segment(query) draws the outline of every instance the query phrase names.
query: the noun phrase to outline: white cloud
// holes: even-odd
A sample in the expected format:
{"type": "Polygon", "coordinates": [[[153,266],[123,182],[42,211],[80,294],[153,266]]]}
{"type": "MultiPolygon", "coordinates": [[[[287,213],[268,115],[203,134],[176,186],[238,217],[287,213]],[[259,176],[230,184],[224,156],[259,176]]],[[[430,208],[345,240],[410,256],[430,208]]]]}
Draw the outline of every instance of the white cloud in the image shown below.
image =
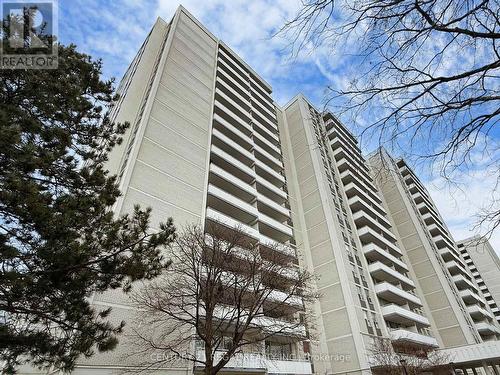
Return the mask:
{"type": "MultiPolygon", "coordinates": [[[[289,77],[298,67],[297,61],[290,61],[287,54],[283,52],[287,43],[281,38],[272,38],[273,34],[283,25],[285,21],[293,16],[300,6],[300,2],[296,0],[280,0],[276,1],[260,0],[249,2],[245,0],[235,0],[230,2],[223,0],[209,0],[205,1],[187,0],[181,4],[197,18],[215,35],[226,43],[238,54],[260,75],[269,82],[289,77]]],[[[165,19],[170,19],[180,3],[167,0],[158,0],[156,14],[165,19]]],[[[284,97],[283,93],[278,93],[279,99],[284,97]]],[[[315,69],[312,63],[310,68],[315,69]]]]}
{"type": "MultiPolygon", "coordinates": [[[[477,221],[477,216],[495,196],[497,200],[500,193],[497,189],[498,169],[491,166],[484,166],[484,167],[461,172],[461,180],[458,184],[449,182],[448,180],[441,177],[436,177],[426,183],[430,194],[436,204],[438,209],[446,222],[455,240],[460,240],[478,234],[484,233],[485,228],[475,228],[477,221]]],[[[497,229],[492,235],[490,243],[500,256],[500,230],[497,229]]]]}
{"type": "MultiPolygon", "coordinates": [[[[275,101],[284,104],[301,91],[319,106],[322,102],[325,88],[328,83],[338,88],[345,87],[353,75],[349,52],[353,50],[356,39],[336,48],[334,54],[331,46],[323,46],[314,50],[305,48],[296,59],[292,59],[283,51],[287,43],[280,38],[270,38],[284,23],[294,15],[301,4],[301,0],[255,0],[251,2],[244,0],[186,0],[181,3],[210,30],[233,49],[273,86],[275,101]]],[[[64,11],[60,16],[61,37],[65,43],[75,42],[80,49],[104,60],[105,75],[120,78],[147,34],[157,15],[169,21],[181,2],[168,0],[124,0],[120,2],[106,2],[75,0],[61,5],[64,11]]],[[[491,190],[493,175],[486,173],[483,155],[472,159],[476,166],[472,174],[463,176],[460,190],[447,188],[442,178],[432,178],[428,187],[456,240],[472,235],[473,217],[484,205],[491,190]]],[[[492,239],[493,246],[500,252],[500,234],[497,230],[492,239]]],[[[446,63],[446,68],[455,66],[446,63]]]]}

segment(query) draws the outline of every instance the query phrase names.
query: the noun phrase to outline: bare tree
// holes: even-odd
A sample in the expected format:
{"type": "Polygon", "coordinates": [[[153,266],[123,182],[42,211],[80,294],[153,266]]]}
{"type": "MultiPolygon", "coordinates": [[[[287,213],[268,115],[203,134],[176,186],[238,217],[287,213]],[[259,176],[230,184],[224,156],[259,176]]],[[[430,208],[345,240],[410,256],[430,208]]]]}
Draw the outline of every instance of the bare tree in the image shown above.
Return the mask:
{"type": "Polygon", "coordinates": [[[199,227],[188,227],[176,240],[171,253],[171,267],[163,279],[147,284],[134,298],[141,313],[142,324],[135,330],[134,337],[139,353],[161,352],[161,356],[151,359],[151,355],[145,357],[151,362],[144,364],[143,368],[155,369],[167,366],[174,361],[191,362],[206,375],[215,375],[233,358],[241,353],[261,353],[254,358],[261,360],[266,339],[287,342],[307,340],[312,327],[304,308],[305,304],[312,302],[316,297],[311,288],[311,275],[296,266],[289,254],[284,253],[282,249],[262,246],[249,238],[240,229],[231,229],[218,224],[208,225],[204,233],[199,227]]]}
{"type": "Polygon", "coordinates": [[[406,343],[401,343],[393,344],[390,339],[379,338],[375,338],[372,345],[369,349],[369,355],[373,374],[394,375],[414,375],[430,373],[449,373],[452,368],[448,357],[440,352],[436,348],[406,343]]]}
{"type": "MultiPolygon", "coordinates": [[[[459,182],[459,176],[480,160],[483,168],[487,167],[493,176],[500,176],[500,146],[497,138],[500,115],[500,57],[498,49],[500,38],[500,9],[498,0],[306,0],[295,18],[286,23],[279,33],[289,38],[294,53],[308,49],[332,56],[340,51],[351,56],[349,62],[353,75],[345,84],[327,89],[326,105],[336,107],[338,113],[362,124],[360,135],[377,136],[380,145],[396,149],[406,158],[416,160],[430,160],[436,164],[440,174],[454,184],[459,182]]],[[[500,225],[500,212],[497,181],[490,202],[479,215],[479,223],[485,226],[489,234],[500,225]]]]}

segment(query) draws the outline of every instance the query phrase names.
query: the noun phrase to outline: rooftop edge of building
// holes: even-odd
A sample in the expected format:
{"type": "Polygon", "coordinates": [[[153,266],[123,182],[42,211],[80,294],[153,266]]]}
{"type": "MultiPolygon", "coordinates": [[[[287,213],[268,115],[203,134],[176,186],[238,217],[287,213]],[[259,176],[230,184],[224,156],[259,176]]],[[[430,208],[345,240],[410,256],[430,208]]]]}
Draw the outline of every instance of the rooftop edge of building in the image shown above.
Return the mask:
{"type": "Polygon", "coordinates": [[[208,35],[215,41],[219,43],[237,58],[239,62],[243,65],[250,71],[253,76],[263,83],[265,87],[269,90],[269,93],[272,93],[272,86],[264,79],[247,63],[231,48],[222,40],[209,31],[193,14],[182,5],[179,5],[174,14],[170,22],[165,21],[162,17],[158,16],[156,22],[160,22],[160,20],[168,24],[172,22],[178,14],[182,12],[194,22],[208,35]]]}

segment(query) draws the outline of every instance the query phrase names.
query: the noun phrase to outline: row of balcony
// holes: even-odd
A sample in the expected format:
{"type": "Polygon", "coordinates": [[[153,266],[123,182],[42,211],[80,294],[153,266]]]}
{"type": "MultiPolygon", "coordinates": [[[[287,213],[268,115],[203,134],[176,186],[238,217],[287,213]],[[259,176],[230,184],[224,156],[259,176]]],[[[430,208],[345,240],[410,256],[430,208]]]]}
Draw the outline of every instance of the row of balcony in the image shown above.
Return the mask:
{"type": "MultiPolygon", "coordinates": [[[[241,84],[227,75],[223,74],[217,76],[216,97],[215,95],[216,107],[224,106],[224,112],[229,112],[231,117],[235,118],[238,123],[245,127],[249,127],[253,122],[253,131],[250,127],[250,132],[256,131],[267,141],[271,144],[271,148],[275,148],[279,141],[277,125],[258,110],[256,114],[251,113],[257,108],[252,104],[253,102],[241,92],[244,88],[241,84]]],[[[277,152],[280,154],[279,147],[277,152]]]]}
{"type": "Polygon", "coordinates": [[[291,245],[286,241],[279,241],[263,234],[257,229],[250,225],[244,223],[225,213],[221,212],[214,208],[209,206],[206,210],[206,217],[207,219],[217,223],[222,223],[229,228],[238,228],[249,237],[259,242],[263,246],[283,253],[294,258],[296,257],[295,251],[291,245]]]}
{"type": "Polygon", "coordinates": [[[346,171],[350,170],[355,180],[361,180],[364,184],[366,186],[370,187],[372,191],[376,190],[372,182],[371,177],[366,171],[357,167],[344,158],[341,158],[337,163],[337,168],[341,174],[346,171]]]}
{"type": "MultiPolygon", "coordinates": [[[[253,204],[246,202],[242,199],[212,184],[209,184],[208,189],[208,196],[214,198],[213,202],[214,208],[224,209],[224,211],[232,212],[230,214],[243,223],[248,225],[256,221],[272,228],[285,236],[292,236],[292,230],[289,226],[270,216],[262,212],[253,204]],[[226,210],[225,207],[227,205],[231,206],[226,210]]],[[[277,216],[284,216],[283,221],[290,217],[287,209],[274,203],[274,202],[260,194],[257,194],[257,202],[266,205],[268,208],[267,212],[274,210],[273,214],[277,213],[277,216]]],[[[212,201],[209,200],[208,204],[211,205],[212,201]]]]}
{"type": "Polygon", "coordinates": [[[365,192],[365,190],[359,187],[359,184],[355,183],[355,178],[349,170],[348,170],[340,174],[340,178],[341,178],[344,185],[344,188],[349,199],[354,195],[358,196],[365,201],[370,210],[379,217],[383,220],[385,219],[385,209],[376,201],[365,192]]]}
{"type": "Polygon", "coordinates": [[[484,300],[477,294],[478,290],[475,284],[472,282],[471,277],[462,260],[456,251],[454,243],[449,236],[448,232],[445,228],[427,193],[411,170],[405,166],[400,168],[402,176],[407,176],[406,182],[410,188],[414,187],[412,196],[420,212],[435,245],[444,261],[446,267],[452,276],[453,281],[459,290],[460,297],[468,304],[476,304],[468,307],[470,315],[474,318],[489,313],[478,304],[484,304],[484,300]]]}
{"type": "Polygon", "coordinates": [[[350,148],[346,145],[341,143],[338,137],[334,137],[332,141],[330,141],[330,145],[333,150],[333,154],[334,158],[338,161],[344,158],[358,168],[365,171],[362,173],[369,173],[369,169],[367,166],[365,161],[361,159],[361,154],[359,150],[350,148]]]}
{"type": "Polygon", "coordinates": [[[347,133],[343,127],[343,126],[338,125],[334,120],[330,121],[327,121],[325,125],[326,125],[328,136],[331,140],[336,136],[341,137],[342,141],[349,145],[353,147],[358,147],[357,142],[357,141],[351,134],[347,134],[347,133]]]}

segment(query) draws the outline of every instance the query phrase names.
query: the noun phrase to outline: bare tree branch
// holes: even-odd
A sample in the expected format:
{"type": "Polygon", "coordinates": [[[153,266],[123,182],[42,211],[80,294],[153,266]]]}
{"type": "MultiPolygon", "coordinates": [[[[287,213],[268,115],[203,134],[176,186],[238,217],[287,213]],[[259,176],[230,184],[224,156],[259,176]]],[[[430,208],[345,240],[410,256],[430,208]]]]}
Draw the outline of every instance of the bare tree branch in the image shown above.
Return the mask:
{"type": "Polygon", "coordinates": [[[240,229],[231,229],[219,224],[209,224],[205,233],[198,227],[188,227],[177,239],[170,255],[171,267],[163,278],[144,285],[133,297],[141,313],[142,324],[133,331],[138,353],[157,351],[162,354],[158,359],[144,364],[146,369],[157,369],[179,360],[191,362],[206,374],[215,375],[233,358],[240,353],[255,353],[264,354],[264,343],[275,340],[287,343],[309,340],[313,324],[307,317],[304,306],[318,297],[311,289],[312,276],[295,265],[291,257],[276,248],[264,247],[248,237],[240,229]]]}

